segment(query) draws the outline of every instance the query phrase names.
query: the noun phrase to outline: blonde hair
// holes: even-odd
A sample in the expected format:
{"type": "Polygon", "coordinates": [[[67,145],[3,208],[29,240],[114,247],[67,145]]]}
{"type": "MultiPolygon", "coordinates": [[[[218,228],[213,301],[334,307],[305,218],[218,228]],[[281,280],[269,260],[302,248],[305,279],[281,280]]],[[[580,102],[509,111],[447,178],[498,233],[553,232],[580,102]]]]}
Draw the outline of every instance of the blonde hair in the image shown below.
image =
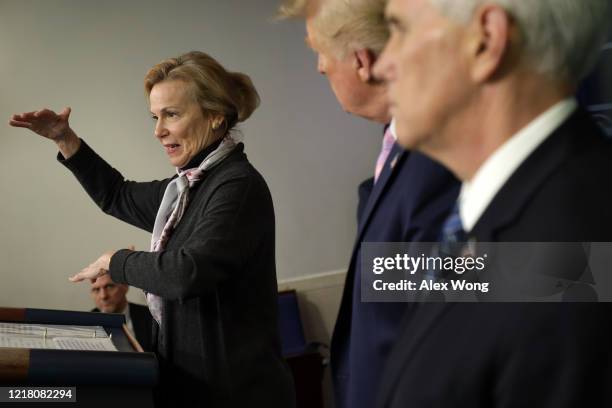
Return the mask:
{"type": "Polygon", "coordinates": [[[384,13],[387,0],[286,0],[279,8],[277,18],[312,18],[313,26],[323,42],[339,55],[343,56],[352,51],[363,48],[370,49],[376,56],[381,53],[389,37],[389,32],[384,13]]]}
{"type": "Polygon", "coordinates": [[[169,58],[153,66],[144,77],[144,87],[148,96],[155,84],[168,80],[180,80],[189,84],[194,98],[200,106],[205,117],[211,118],[222,115],[225,133],[233,129],[237,123],[242,122],[249,118],[259,105],[260,98],[249,76],[245,74],[236,72],[229,72],[214,59],[204,52],[192,51],[175,58],[169,58]]]}

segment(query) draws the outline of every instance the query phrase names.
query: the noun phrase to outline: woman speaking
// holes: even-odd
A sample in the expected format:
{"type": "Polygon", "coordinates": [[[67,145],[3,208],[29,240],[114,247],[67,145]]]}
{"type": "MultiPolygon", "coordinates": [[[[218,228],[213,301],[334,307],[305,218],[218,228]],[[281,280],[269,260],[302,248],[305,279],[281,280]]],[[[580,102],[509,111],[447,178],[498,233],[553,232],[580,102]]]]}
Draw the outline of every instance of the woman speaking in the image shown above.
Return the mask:
{"type": "Polygon", "coordinates": [[[165,180],[142,183],[127,181],[73,132],[69,125],[69,107],[58,114],[47,109],[14,115],[9,125],[26,128],[56,143],[59,149],[58,160],[71,170],[89,195],[104,212],[152,233],[150,252],[122,249],[106,253],[71,279],[75,282],[110,274],[111,280],[143,289],[155,320],[153,337],[161,371],[161,383],[156,392],[156,406],[257,407],[293,407],[295,403],[291,377],[281,356],[277,326],[277,295],[275,265],[275,230],[272,200],[266,182],[248,161],[234,127],[249,117],[259,104],[259,97],[248,76],[226,71],[216,60],[201,52],[192,52],[158,63],[147,74],[144,81],[155,126],[155,135],[178,174],[165,180]]]}

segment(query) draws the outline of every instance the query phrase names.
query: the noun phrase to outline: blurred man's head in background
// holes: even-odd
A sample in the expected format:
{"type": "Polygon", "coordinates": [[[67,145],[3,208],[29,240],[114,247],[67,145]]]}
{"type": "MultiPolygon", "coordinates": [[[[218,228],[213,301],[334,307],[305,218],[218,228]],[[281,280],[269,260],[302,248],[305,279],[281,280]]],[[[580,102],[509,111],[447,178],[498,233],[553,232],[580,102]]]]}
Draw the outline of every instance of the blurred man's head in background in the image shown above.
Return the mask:
{"type": "Polygon", "coordinates": [[[128,285],[114,283],[108,274],[106,274],[96,279],[95,283],[91,283],[90,294],[100,312],[109,313],[122,313],[127,306],[128,302],[125,294],[128,292],[128,285]]]}

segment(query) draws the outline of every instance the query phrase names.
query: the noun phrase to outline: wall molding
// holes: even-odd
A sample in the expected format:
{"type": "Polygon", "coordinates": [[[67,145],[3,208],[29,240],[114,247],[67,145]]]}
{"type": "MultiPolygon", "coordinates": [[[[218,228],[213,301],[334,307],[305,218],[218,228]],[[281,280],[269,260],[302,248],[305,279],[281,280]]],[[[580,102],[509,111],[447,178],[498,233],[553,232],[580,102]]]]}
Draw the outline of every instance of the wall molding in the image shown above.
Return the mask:
{"type": "Polygon", "coordinates": [[[331,287],[344,286],[345,279],[347,271],[346,269],[340,269],[308,275],[302,277],[279,280],[278,283],[278,287],[279,291],[293,289],[299,292],[306,292],[315,291],[331,287]]]}

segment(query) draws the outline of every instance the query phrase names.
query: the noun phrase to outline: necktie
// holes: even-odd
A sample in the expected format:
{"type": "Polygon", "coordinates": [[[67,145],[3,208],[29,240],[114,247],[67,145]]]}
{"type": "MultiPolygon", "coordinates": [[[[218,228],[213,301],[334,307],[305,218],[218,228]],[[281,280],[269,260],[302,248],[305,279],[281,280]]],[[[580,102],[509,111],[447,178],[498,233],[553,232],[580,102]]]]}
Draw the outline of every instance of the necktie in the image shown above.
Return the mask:
{"type": "MultiPolygon", "coordinates": [[[[200,181],[205,171],[210,169],[225,158],[235,148],[239,141],[235,136],[227,135],[217,148],[206,157],[198,167],[182,171],[177,169],[178,177],[171,181],[166,188],[163,198],[157,213],[151,240],[151,252],[157,252],[163,250],[176,226],[180,221],[188,205],[189,191],[196,183],[200,181]]],[[[162,298],[154,293],[146,292],[146,299],[149,309],[152,315],[161,327],[162,321],[162,298]]]]}
{"type": "Polygon", "coordinates": [[[391,131],[391,125],[386,130],[383,138],[381,151],[379,155],[376,163],[375,172],[374,182],[376,183],[383,169],[384,165],[395,142],[395,139],[391,131]]]}
{"type": "MultiPolygon", "coordinates": [[[[444,258],[461,256],[463,250],[466,244],[467,236],[465,232],[461,221],[458,202],[456,203],[447,217],[444,222],[440,233],[438,246],[432,248],[432,257],[439,257],[444,258]]],[[[443,270],[434,269],[425,271],[424,278],[434,281],[440,281],[446,279],[449,274],[443,270]]],[[[444,296],[436,292],[422,291],[417,294],[416,301],[421,301],[428,299],[427,301],[443,301],[444,296]]]]}
{"type": "Polygon", "coordinates": [[[459,207],[458,203],[456,203],[443,224],[441,232],[440,243],[448,243],[465,242],[467,235],[464,230],[460,216],[459,207]]]}
{"type": "Polygon", "coordinates": [[[467,238],[467,235],[463,228],[462,222],[460,217],[459,206],[457,202],[443,224],[440,236],[439,251],[440,255],[455,256],[460,256],[465,246],[467,238]]]}

